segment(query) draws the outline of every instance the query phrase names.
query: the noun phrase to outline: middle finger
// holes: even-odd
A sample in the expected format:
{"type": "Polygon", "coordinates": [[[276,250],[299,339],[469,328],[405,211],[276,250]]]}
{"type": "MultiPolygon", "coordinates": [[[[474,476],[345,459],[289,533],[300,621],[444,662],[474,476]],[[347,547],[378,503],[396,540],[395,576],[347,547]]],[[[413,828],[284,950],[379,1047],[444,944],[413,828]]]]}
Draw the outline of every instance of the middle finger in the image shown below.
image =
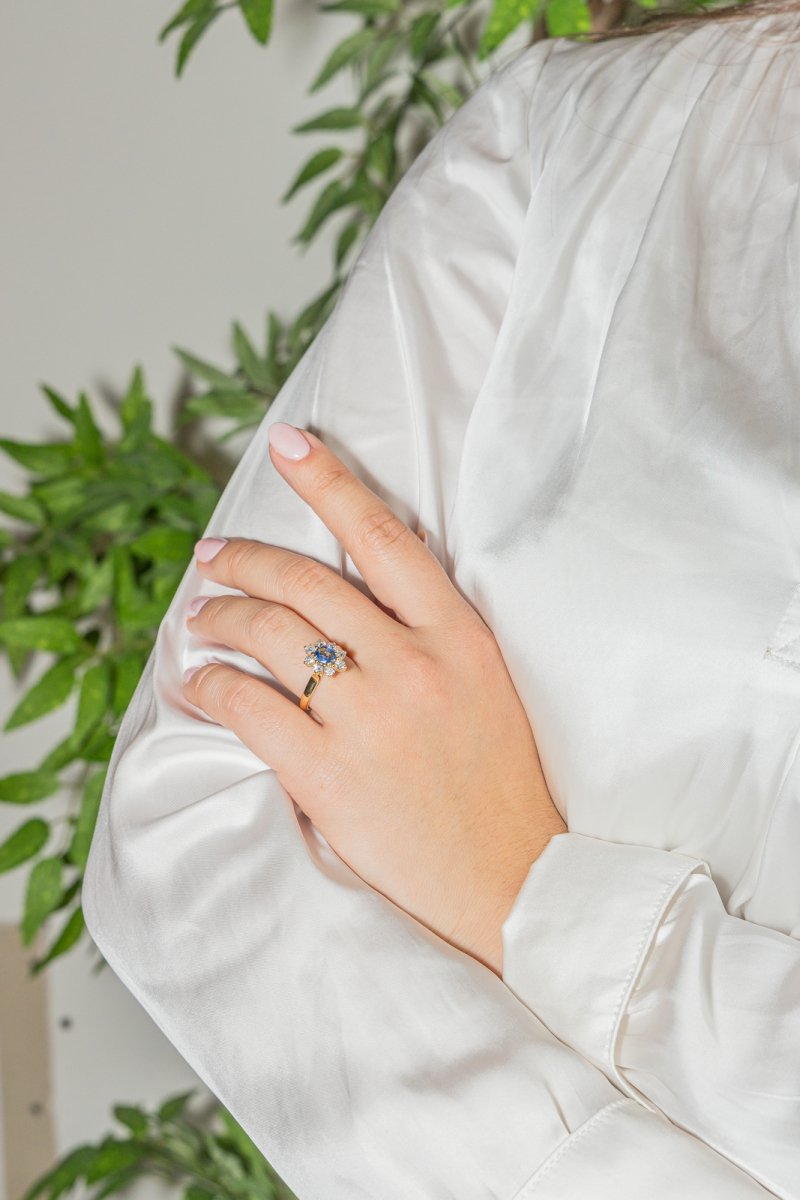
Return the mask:
{"type": "Polygon", "coordinates": [[[399,628],[398,623],[357,587],[328,566],[301,554],[252,539],[230,537],[210,561],[195,560],[196,568],[202,576],[240,590],[249,596],[278,603],[292,609],[309,623],[340,643],[358,660],[368,647],[384,647],[394,628],[399,628]]]}
{"type": "MultiPolygon", "coordinates": [[[[332,640],[296,613],[279,604],[249,597],[219,596],[211,598],[201,598],[205,601],[197,613],[187,613],[186,623],[190,633],[243,652],[262,664],[297,697],[301,696],[314,668],[305,663],[306,646],[322,638],[332,640]]],[[[310,706],[324,721],[328,688],[320,685],[315,692],[310,706]]],[[[349,676],[349,688],[354,688],[359,665],[347,654],[347,670],[336,673],[349,676]]],[[[325,683],[337,676],[322,676],[325,683]]]]}

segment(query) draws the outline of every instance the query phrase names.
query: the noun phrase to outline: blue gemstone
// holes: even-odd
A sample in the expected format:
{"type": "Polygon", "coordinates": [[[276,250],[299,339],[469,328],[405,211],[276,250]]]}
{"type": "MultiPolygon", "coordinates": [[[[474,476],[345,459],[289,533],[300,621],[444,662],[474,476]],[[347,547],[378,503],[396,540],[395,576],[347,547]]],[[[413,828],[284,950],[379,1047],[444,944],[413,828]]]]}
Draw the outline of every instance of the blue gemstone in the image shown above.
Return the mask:
{"type": "Polygon", "coordinates": [[[330,663],[335,661],[336,654],[332,647],[318,647],[315,652],[315,655],[318,662],[323,663],[330,663]]]}

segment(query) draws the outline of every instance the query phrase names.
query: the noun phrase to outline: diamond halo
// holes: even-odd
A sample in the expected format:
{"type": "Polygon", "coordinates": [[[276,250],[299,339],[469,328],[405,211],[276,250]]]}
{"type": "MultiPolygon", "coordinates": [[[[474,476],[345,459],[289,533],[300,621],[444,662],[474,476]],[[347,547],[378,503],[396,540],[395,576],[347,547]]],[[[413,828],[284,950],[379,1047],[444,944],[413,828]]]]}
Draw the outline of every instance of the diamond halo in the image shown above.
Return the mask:
{"type": "Polygon", "coordinates": [[[317,673],[331,676],[347,669],[346,659],[346,651],[335,643],[320,638],[314,643],[308,644],[304,647],[306,654],[304,663],[317,673]]]}

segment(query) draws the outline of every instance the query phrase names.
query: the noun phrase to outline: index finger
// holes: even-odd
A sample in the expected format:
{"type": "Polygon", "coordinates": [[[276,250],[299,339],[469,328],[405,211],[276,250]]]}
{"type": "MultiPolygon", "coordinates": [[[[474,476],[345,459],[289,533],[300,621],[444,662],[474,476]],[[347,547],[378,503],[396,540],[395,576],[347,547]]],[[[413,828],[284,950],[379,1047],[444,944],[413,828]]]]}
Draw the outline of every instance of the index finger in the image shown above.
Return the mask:
{"type": "Polygon", "coordinates": [[[315,435],[282,422],[274,422],[268,429],[271,461],[286,481],[317,514],[345,549],[377,600],[394,611],[400,621],[411,627],[436,624],[445,619],[461,599],[435,555],[407,525],[315,435]],[[286,450],[293,454],[303,450],[301,438],[311,447],[302,457],[287,457],[286,450]]]}

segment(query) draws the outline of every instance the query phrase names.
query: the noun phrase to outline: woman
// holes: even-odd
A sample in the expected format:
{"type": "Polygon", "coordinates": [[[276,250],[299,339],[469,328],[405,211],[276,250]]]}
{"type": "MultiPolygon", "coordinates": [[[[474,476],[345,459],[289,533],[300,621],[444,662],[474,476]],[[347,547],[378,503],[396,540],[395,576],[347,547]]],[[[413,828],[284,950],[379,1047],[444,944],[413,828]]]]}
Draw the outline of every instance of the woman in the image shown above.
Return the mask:
{"type": "Polygon", "coordinates": [[[233,474],[170,606],[116,742],[83,889],[87,925],[110,965],[302,1200],[534,1200],[800,1197],[800,812],[799,339],[800,13],[756,13],[590,44],[547,39],[515,55],[448,122],[409,169],[371,232],[330,319],[278,396],[233,474]]]}

